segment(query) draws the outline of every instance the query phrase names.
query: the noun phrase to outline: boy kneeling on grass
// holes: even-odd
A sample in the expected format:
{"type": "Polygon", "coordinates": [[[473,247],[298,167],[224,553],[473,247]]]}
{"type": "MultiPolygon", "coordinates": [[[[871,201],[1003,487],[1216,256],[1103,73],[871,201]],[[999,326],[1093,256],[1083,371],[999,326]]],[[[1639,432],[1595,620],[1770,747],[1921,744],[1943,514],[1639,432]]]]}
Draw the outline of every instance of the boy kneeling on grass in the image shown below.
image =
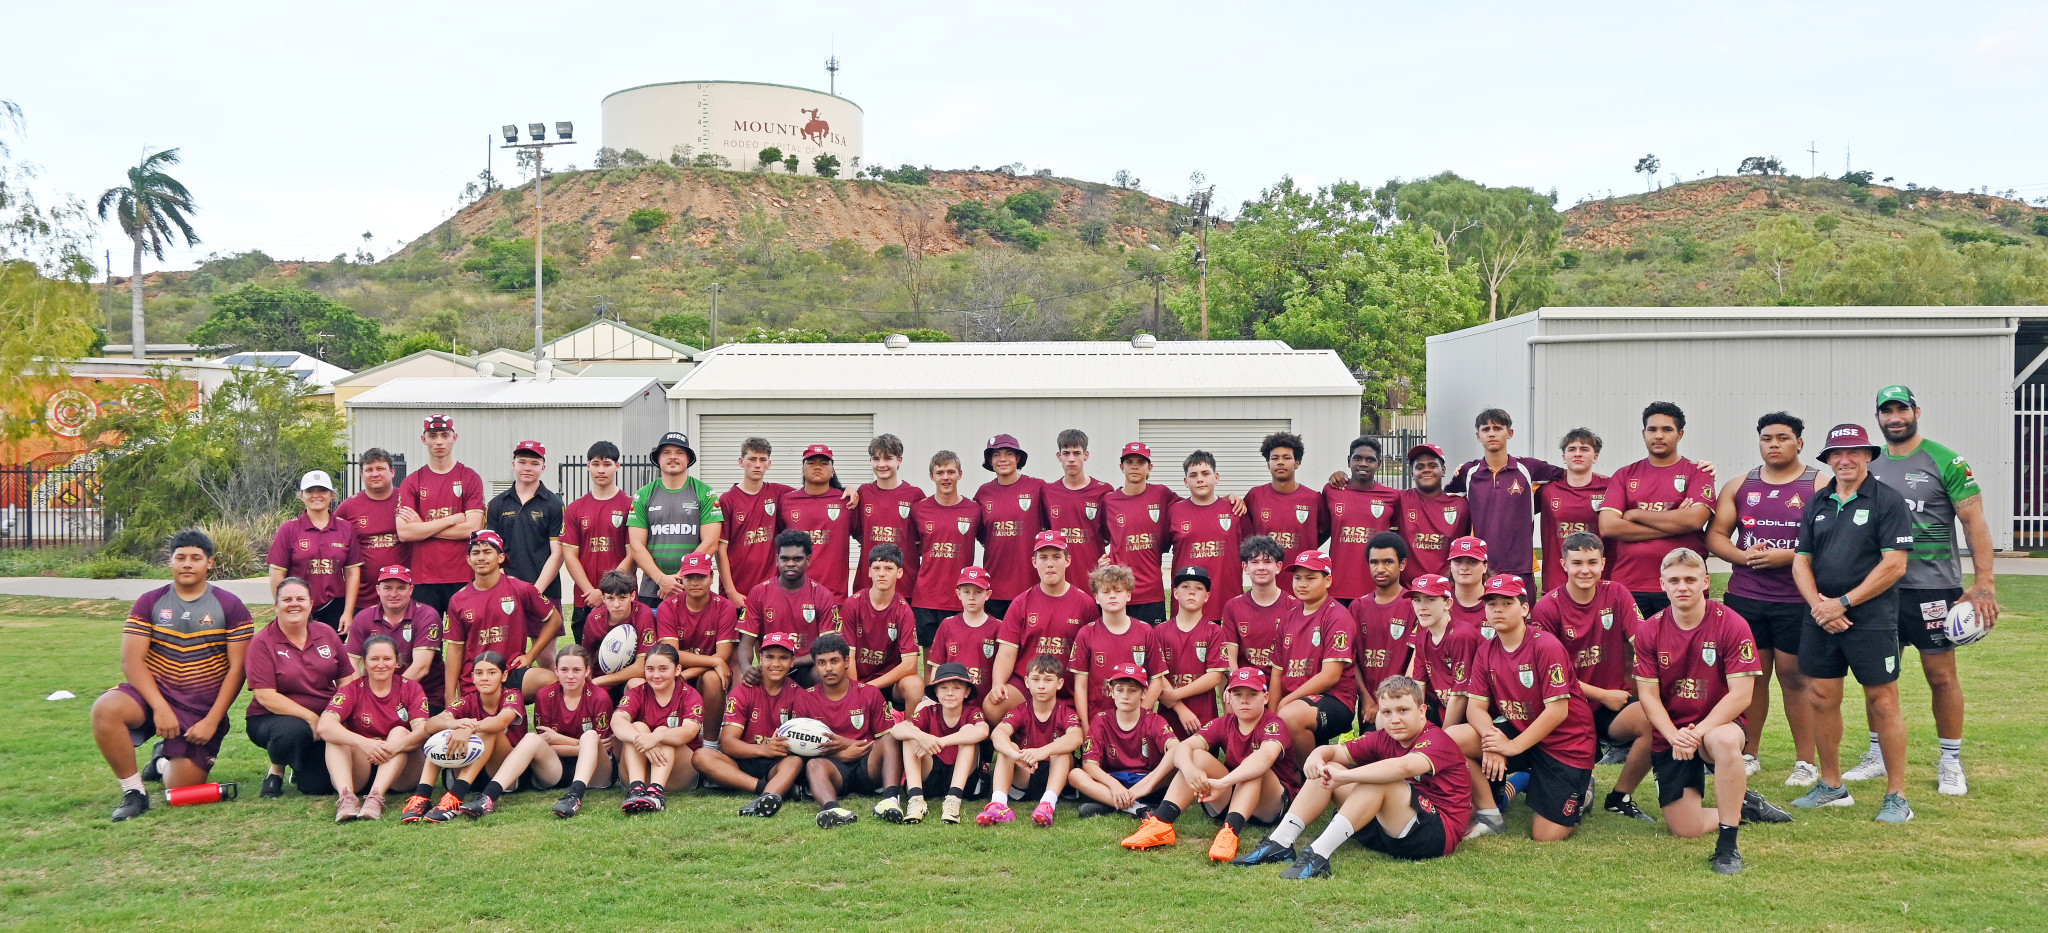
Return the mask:
{"type": "Polygon", "coordinates": [[[1069,773],[1072,786],[1087,800],[1079,807],[1079,818],[1086,819],[1120,811],[1141,817],[1147,808],[1158,805],[1175,767],[1172,751],[1178,742],[1165,718],[1146,708],[1147,677],[1136,665],[1124,664],[1107,672],[1107,689],[1113,708],[1096,713],[1089,728],[1080,770],[1069,773]]]}
{"type": "Polygon", "coordinates": [[[1065,661],[1054,654],[1039,654],[1030,660],[1023,680],[1029,699],[1009,711],[994,729],[990,739],[996,752],[991,801],[975,819],[982,826],[1013,822],[1016,818],[1008,802],[1037,793],[1041,800],[1030,816],[1036,825],[1049,827],[1054,821],[1056,801],[1067,785],[1075,752],[1082,744],[1083,735],[1079,719],[1070,703],[1058,698],[1064,684],[1065,661]],[[1014,784],[1025,785],[1013,796],[1014,784]]]}
{"type": "Polygon", "coordinates": [[[978,764],[979,745],[990,733],[983,711],[975,701],[977,692],[970,670],[963,664],[951,662],[939,666],[926,693],[935,702],[919,707],[910,718],[892,727],[891,734],[902,743],[905,792],[908,799],[900,822],[921,824],[928,811],[923,780],[940,764],[952,769],[942,809],[943,822],[958,824],[965,790],[978,764]]]}
{"type": "Polygon", "coordinates": [[[1186,806],[1199,798],[1210,817],[1222,816],[1225,822],[1208,851],[1214,862],[1235,859],[1239,834],[1248,820],[1271,824],[1287,810],[1287,794],[1276,769],[1290,738],[1286,724],[1266,707],[1267,673],[1257,668],[1241,667],[1232,673],[1226,693],[1226,712],[1173,749],[1177,772],[1163,800],[1121,845],[1136,850],[1176,843],[1174,824],[1186,806]],[[1211,751],[1221,750],[1221,762],[1211,751]]]}

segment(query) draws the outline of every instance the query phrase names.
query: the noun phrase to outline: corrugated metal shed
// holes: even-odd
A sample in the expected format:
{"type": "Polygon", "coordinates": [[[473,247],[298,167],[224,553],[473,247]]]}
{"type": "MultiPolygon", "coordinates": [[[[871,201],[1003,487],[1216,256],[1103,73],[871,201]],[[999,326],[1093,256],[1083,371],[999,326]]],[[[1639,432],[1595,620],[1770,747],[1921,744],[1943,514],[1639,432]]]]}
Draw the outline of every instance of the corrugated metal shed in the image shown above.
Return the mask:
{"type": "Polygon", "coordinates": [[[620,361],[685,362],[700,354],[697,349],[667,338],[615,321],[606,319],[595,321],[546,344],[544,350],[549,358],[564,361],[620,361]]]}
{"type": "Polygon", "coordinates": [[[1682,454],[1716,463],[1724,480],[1745,471],[1757,461],[1754,424],[1759,415],[1783,409],[1807,421],[1808,450],[1818,452],[1817,440],[1833,423],[1856,422],[1876,429],[1872,399],[1877,389],[1893,382],[1910,385],[1922,401],[1922,432],[1969,457],[1986,492],[1987,516],[2000,547],[2010,547],[2014,466],[2012,398],[2015,375],[2027,360],[2015,360],[2015,335],[2023,319],[2048,318],[2048,309],[2007,307],[1747,307],[1739,308],[1549,308],[1428,339],[1429,434],[1456,463],[1479,455],[1471,421],[1490,406],[1505,409],[1516,419],[1515,452],[1557,460],[1557,440],[1571,427],[1588,426],[1607,442],[1597,469],[1605,473],[1642,457],[1639,413],[1650,401],[1671,400],[1688,413],[1682,454]]]}
{"type": "MultiPolygon", "coordinates": [[[[409,463],[424,463],[425,451],[419,440],[423,416],[436,412],[451,414],[456,421],[458,458],[475,469],[497,490],[511,482],[510,462],[513,445],[524,440],[538,440],[547,446],[551,460],[570,455],[581,456],[595,440],[613,440],[626,452],[644,452],[667,427],[666,403],[660,383],[648,378],[577,378],[546,381],[473,378],[406,378],[387,383],[350,400],[350,449],[354,454],[373,446],[407,454],[409,463]]],[[[556,478],[551,470],[545,478],[551,486],[556,478]]]]}

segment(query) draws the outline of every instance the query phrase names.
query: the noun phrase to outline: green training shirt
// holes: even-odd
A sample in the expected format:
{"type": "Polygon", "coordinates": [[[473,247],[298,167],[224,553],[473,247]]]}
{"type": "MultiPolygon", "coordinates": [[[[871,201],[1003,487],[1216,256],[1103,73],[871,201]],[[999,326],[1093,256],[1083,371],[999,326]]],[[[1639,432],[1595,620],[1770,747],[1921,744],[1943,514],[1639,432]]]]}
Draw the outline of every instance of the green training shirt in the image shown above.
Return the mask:
{"type": "Polygon", "coordinates": [[[1912,518],[1914,541],[1907,569],[1898,586],[1919,589],[1960,589],[1962,577],[1956,539],[1956,503],[1981,495],[1981,488],[1964,458],[1942,445],[1924,438],[1911,454],[1895,457],[1884,451],[1869,464],[1869,474],[1904,495],[1912,518]]]}

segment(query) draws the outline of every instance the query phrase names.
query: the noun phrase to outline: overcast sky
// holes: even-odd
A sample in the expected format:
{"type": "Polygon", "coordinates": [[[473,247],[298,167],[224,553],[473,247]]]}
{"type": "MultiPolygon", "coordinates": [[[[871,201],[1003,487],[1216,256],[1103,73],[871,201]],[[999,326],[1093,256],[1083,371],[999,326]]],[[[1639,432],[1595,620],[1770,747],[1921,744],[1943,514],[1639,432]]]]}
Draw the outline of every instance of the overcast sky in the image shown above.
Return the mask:
{"type": "Polygon", "coordinates": [[[502,122],[573,120],[586,144],[559,158],[588,166],[604,94],[644,83],[691,79],[751,80],[824,88],[826,55],[842,59],[838,90],[865,110],[867,162],[991,167],[1012,162],[1096,181],[1128,168],[1154,193],[1177,196],[1201,170],[1231,207],[1286,174],[1318,184],[1455,171],[1489,184],[1556,188],[1563,206],[1596,192],[1641,190],[1634,161],[1655,152],[1669,176],[1731,171],[1744,155],[1773,155],[1805,175],[1812,143],[1822,172],[1839,176],[1851,146],[1854,166],[1925,186],[2018,188],[2026,198],[2048,195],[2048,124],[2040,116],[2048,79],[2048,5],[2012,3],[1690,4],[1482,3],[749,3],[105,3],[76,0],[16,7],[0,45],[0,97],[21,104],[28,122],[18,153],[44,166],[43,189],[94,198],[149,148],[180,148],[203,242],[170,264],[188,268],[209,254],[261,249],[278,258],[331,258],[373,232],[379,256],[448,216],[464,183],[483,169],[487,137],[502,122]]]}

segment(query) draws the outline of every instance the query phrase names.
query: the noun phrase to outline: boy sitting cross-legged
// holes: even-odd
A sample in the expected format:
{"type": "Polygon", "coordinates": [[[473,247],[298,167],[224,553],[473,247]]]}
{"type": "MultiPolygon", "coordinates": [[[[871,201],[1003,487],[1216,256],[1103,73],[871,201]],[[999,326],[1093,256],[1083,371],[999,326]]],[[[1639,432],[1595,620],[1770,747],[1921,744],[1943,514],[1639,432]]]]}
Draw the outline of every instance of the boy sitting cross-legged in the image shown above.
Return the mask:
{"type": "Polygon", "coordinates": [[[1238,834],[1249,819],[1271,824],[1287,810],[1287,794],[1276,770],[1290,739],[1285,723],[1266,707],[1267,674],[1257,668],[1240,667],[1232,673],[1226,693],[1226,712],[1176,747],[1174,757],[1178,771],[1162,803],[1153,809],[1136,832],[1121,842],[1128,849],[1145,849],[1177,842],[1173,824],[1185,807],[1199,798],[1210,816],[1222,815],[1225,823],[1209,849],[1211,860],[1226,861],[1236,858],[1238,834]],[[1223,752],[1220,762],[1211,749],[1223,752]]]}
{"type": "Polygon", "coordinates": [[[982,709],[975,701],[977,692],[970,670],[962,663],[949,662],[939,666],[926,692],[934,702],[921,707],[909,718],[891,728],[891,734],[902,743],[905,787],[908,800],[900,822],[921,823],[929,810],[923,786],[925,777],[941,765],[950,767],[951,773],[942,809],[943,821],[958,824],[966,786],[978,764],[979,743],[990,734],[982,709]]]}
{"type": "Polygon", "coordinates": [[[1025,783],[1016,800],[1038,792],[1041,800],[1032,813],[1032,820],[1042,827],[1053,824],[1056,800],[1066,785],[1073,762],[1072,753],[1080,747],[1083,735],[1080,723],[1071,705],[1058,697],[1064,683],[1064,661],[1056,655],[1042,654],[1032,658],[1023,677],[1028,699],[1011,710],[995,728],[991,738],[996,754],[991,801],[975,819],[978,824],[987,826],[1016,820],[1010,805],[1013,784],[1025,783]]]}
{"type": "Polygon", "coordinates": [[[1094,715],[1083,751],[1082,767],[1069,775],[1074,789],[1087,799],[1078,810],[1081,819],[1122,811],[1140,816],[1145,807],[1157,804],[1174,772],[1173,749],[1178,742],[1165,718],[1147,708],[1144,701],[1147,691],[1145,674],[1133,665],[1125,664],[1107,672],[1108,694],[1113,706],[1094,715]]]}

